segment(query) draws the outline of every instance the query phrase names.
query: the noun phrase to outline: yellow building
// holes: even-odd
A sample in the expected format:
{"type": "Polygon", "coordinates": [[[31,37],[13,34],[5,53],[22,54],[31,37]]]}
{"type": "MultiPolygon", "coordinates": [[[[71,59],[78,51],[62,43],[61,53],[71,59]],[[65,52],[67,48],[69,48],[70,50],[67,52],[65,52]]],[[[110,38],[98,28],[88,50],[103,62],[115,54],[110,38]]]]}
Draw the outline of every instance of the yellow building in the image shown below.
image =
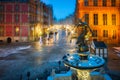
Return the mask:
{"type": "Polygon", "coordinates": [[[114,44],[118,44],[116,43],[120,42],[120,0],[77,0],[76,7],[76,18],[82,18],[82,20],[83,20],[89,24],[89,25],[92,29],[94,33],[93,38],[93,39],[97,39],[99,41],[105,41],[107,43],[114,44]]]}

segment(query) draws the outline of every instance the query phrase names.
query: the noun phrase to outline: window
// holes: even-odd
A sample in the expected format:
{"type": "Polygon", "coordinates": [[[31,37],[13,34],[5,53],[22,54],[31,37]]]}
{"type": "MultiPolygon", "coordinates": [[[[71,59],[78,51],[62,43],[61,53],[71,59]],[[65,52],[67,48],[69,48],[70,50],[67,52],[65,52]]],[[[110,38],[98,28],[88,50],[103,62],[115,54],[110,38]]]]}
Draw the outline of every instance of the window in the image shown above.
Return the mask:
{"type": "Polygon", "coordinates": [[[0,12],[3,11],[4,11],[4,6],[2,5],[0,5],[0,12]]]}
{"type": "Polygon", "coordinates": [[[89,5],[88,0],[84,0],[84,6],[88,6],[89,5]]]}
{"type": "Polygon", "coordinates": [[[93,30],[93,35],[91,36],[96,37],[97,37],[97,30],[93,30]]]}
{"type": "Polygon", "coordinates": [[[98,25],[98,14],[94,14],[94,25],[98,25]]]}
{"type": "Polygon", "coordinates": [[[93,4],[94,6],[98,6],[98,0],[93,0],[93,4]]]}
{"type": "Polygon", "coordinates": [[[103,14],[103,25],[107,25],[107,14],[103,14]]]}
{"type": "Polygon", "coordinates": [[[112,39],[116,39],[116,30],[113,30],[113,32],[112,39]]]}
{"type": "Polygon", "coordinates": [[[4,36],[4,27],[2,26],[0,26],[0,36],[4,36]]]}
{"type": "Polygon", "coordinates": [[[103,6],[107,6],[107,1],[106,0],[102,0],[102,4],[103,6]]]}
{"type": "Polygon", "coordinates": [[[103,37],[108,37],[108,30],[103,30],[103,37]]]}
{"type": "Polygon", "coordinates": [[[19,15],[16,14],[15,17],[15,22],[19,22],[19,15]]]}
{"type": "Polygon", "coordinates": [[[15,36],[19,36],[19,30],[20,30],[18,26],[15,26],[14,30],[15,28],[15,33],[14,34],[15,36]]]}
{"type": "Polygon", "coordinates": [[[112,25],[116,25],[116,15],[114,14],[112,14],[112,25]]]}
{"type": "Polygon", "coordinates": [[[0,22],[4,22],[4,15],[2,14],[0,14],[0,22]]]}
{"type": "Polygon", "coordinates": [[[111,0],[111,6],[116,6],[116,0],[111,0]]]}
{"type": "Polygon", "coordinates": [[[85,14],[85,21],[88,25],[89,23],[89,14],[85,14]]]}
{"type": "Polygon", "coordinates": [[[19,11],[19,6],[17,4],[15,7],[15,11],[19,11]]]}

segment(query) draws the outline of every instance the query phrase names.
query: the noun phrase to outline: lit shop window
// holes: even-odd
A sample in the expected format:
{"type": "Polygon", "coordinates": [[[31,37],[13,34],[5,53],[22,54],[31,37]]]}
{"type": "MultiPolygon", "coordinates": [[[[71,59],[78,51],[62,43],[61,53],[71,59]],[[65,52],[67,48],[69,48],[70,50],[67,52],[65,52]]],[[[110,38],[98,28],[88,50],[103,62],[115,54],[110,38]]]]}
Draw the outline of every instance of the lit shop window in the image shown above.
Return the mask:
{"type": "Polygon", "coordinates": [[[19,36],[19,29],[20,31],[19,27],[16,26],[15,29],[15,36],[19,36]]]}

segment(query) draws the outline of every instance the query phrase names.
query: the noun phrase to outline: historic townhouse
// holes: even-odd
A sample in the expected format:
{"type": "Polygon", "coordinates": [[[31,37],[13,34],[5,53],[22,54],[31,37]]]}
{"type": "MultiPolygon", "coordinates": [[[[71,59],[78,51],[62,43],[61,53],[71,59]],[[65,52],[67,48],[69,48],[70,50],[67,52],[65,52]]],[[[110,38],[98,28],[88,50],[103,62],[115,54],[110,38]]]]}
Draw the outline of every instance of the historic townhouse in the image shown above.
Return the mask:
{"type": "Polygon", "coordinates": [[[95,39],[99,41],[99,40],[102,41],[106,41],[104,42],[112,44],[120,42],[120,0],[77,0],[76,6],[77,4],[76,11],[76,18],[82,18],[82,20],[83,20],[89,24],[93,31],[94,32],[93,39],[95,39]]]}
{"type": "MultiPolygon", "coordinates": [[[[41,27],[45,27],[43,26],[44,24],[49,25],[49,21],[49,17],[51,19],[52,15],[52,14],[47,11],[52,11],[52,8],[50,8],[39,0],[0,0],[0,42],[22,42],[38,40],[40,35],[41,35],[42,32],[41,27]],[[49,16],[49,14],[51,14],[50,17],[49,16]]],[[[51,24],[53,23],[50,23],[50,25],[51,24]]],[[[51,21],[53,20],[51,20],[50,20],[51,21]]]]}
{"type": "Polygon", "coordinates": [[[35,22],[36,18],[36,8],[35,1],[33,0],[0,0],[0,41],[3,42],[1,41],[13,42],[26,41],[30,40],[31,35],[30,34],[32,30],[31,28],[34,27],[35,22]]]}

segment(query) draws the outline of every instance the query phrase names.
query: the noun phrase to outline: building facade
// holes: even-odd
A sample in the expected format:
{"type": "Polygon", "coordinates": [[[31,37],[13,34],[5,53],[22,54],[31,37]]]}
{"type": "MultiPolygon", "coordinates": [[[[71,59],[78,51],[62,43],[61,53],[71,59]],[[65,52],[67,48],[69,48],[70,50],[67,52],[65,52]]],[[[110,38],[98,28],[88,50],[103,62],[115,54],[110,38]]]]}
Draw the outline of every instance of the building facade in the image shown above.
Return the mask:
{"type": "Polygon", "coordinates": [[[41,22],[43,31],[43,35],[46,36],[46,32],[48,28],[50,28],[53,24],[53,9],[51,5],[47,5],[44,3],[42,1],[40,7],[41,5],[41,22]]]}
{"type": "Polygon", "coordinates": [[[13,42],[26,41],[30,40],[32,28],[34,25],[34,23],[36,19],[36,6],[34,0],[0,0],[0,40],[3,41],[7,42],[8,41],[13,42]]]}
{"type": "Polygon", "coordinates": [[[100,41],[105,41],[106,43],[115,44],[120,42],[120,0],[77,0],[76,7],[76,18],[80,18],[84,21],[87,22],[92,29],[94,33],[93,38],[94,39],[100,41]]]}
{"type": "MultiPolygon", "coordinates": [[[[43,9],[42,4],[44,4],[46,6],[44,3],[40,2],[40,0],[0,0],[0,42],[24,42],[33,41],[38,39],[42,31],[41,30],[41,26],[42,28],[45,20],[43,13],[44,15],[44,7],[43,9]]],[[[48,12],[47,16],[49,14],[48,12]]]]}

